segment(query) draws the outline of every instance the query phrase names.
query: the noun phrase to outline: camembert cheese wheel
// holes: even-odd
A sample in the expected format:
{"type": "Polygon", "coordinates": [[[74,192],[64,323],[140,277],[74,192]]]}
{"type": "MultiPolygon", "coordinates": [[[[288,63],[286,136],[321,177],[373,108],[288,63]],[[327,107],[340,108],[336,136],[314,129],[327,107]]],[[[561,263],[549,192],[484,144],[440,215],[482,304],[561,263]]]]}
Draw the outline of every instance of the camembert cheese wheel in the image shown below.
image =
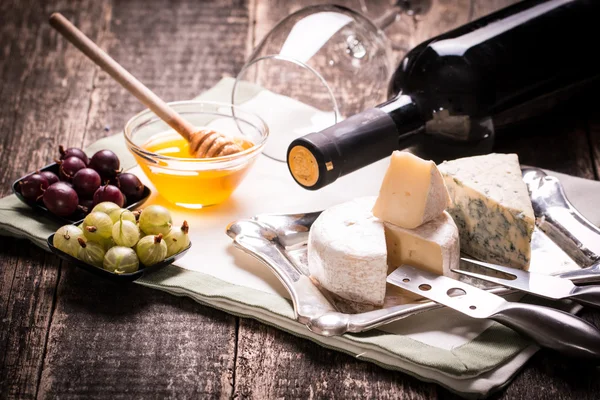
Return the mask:
{"type": "Polygon", "coordinates": [[[414,229],[407,229],[383,222],[371,213],[376,196],[359,198],[332,207],[324,211],[313,224],[309,233],[308,246],[308,258],[309,272],[323,287],[341,297],[351,301],[379,306],[384,303],[386,292],[386,275],[400,265],[405,263],[440,274],[454,276],[450,269],[458,267],[460,252],[458,229],[449,214],[444,212],[437,218],[414,229]]]}
{"type": "Polygon", "coordinates": [[[386,279],[388,269],[386,245],[383,223],[371,213],[375,197],[363,197],[333,206],[323,211],[310,228],[307,251],[309,272],[326,289],[347,300],[379,306],[382,305],[385,297],[386,279]]]}
{"type": "Polygon", "coordinates": [[[390,163],[383,180],[377,200],[373,209],[373,214],[382,220],[403,228],[412,229],[437,218],[451,203],[449,195],[442,176],[434,162],[425,160],[405,151],[394,151],[391,156],[390,163]]]}

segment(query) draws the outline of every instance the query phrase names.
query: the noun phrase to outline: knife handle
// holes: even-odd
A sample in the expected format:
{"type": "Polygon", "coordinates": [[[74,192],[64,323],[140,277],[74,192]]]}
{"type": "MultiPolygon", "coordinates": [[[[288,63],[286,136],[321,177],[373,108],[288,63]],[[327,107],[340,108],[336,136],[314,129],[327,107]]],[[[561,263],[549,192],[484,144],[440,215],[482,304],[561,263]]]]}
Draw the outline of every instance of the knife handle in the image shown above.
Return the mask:
{"type": "Polygon", "coordinates": [[[590,286],[576,286],[572,291],[568,298],[574,301],[583,305],[598,308],[600,308],[600,286],[592,285],[590,286]]]}
{"type": "Polygon", "coordinates": [[[569,313],[547,307],[515,302],[507,302],[503,308],[489,318],[494,320],[532,339],[541,346],[554,350],[569,357],[592,360],[600,360],[600,331],[591,324],[569,313]]]}

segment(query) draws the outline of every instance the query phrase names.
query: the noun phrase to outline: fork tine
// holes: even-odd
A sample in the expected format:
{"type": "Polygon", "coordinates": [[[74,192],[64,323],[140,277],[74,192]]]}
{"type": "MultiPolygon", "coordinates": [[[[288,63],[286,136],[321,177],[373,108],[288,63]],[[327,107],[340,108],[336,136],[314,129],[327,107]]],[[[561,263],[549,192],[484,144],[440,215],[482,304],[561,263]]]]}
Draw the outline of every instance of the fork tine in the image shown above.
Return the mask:
{"type": "Polygon", "coordinates": [[[478,260],[470,259],[461,256],[461,260],[470,263],[475,264],[488,269],[492,270],[507,273],[518,278],[520,270],[495,264],[483,262],[478,260]]]}

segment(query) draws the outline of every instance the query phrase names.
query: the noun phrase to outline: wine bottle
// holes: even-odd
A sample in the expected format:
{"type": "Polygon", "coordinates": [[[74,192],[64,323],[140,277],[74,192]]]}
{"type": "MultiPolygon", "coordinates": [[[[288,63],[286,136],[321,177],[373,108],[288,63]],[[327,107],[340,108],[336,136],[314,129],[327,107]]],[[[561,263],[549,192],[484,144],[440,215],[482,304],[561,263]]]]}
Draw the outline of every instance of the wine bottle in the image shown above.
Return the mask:
{"type": "Polygon", "coordinates": [[[555,103],[565,95],[600,77],[600,62],[593,53],[600,35],[600,0],[525,0],[507,7],[419,44],[404,56],[390,81],[388,101],[350,117],[322,131],[308,134],[293,141],[288,147],[287,158],[288,168],[298,184],[309,190],[315,190],[332,183],[340,177],[388,156],[395,150],[410,148],[415,154],[435,161],[490,152],[493,148],[494,135],[498,128],[527,117],[527,110],[540,109],[555,103]]]}

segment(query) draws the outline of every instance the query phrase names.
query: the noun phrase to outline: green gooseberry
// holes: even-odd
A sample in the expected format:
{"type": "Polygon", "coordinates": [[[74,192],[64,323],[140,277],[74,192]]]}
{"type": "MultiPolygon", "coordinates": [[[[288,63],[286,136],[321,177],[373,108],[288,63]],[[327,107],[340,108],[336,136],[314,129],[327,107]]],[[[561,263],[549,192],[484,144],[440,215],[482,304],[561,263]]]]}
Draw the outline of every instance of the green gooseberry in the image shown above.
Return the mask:
{"type": "Polygon", "coordinates": [[[190,239],[188,234],[189,230],[189,226],[185,220],[181,227],[172,227],[169,232],[165,237],[164,240],[167,246],[167,257],[170,257],[180,252],[187,247],[190,243],[190,239]]]}
{"type": "Polygon", "coordinates": [[[84,237],[83,231],[74,225],[64,225],[57,230],[53,238],[53,246],[59,250],[72,256],[77,257],[80,246],[78,239],[84,237]]]}
{"type": "Polygon", "coordinates": [[[167,255],[167,246],[163,239],[162,241],[163,235],[159,234],[155,236],[149,235],[139,240],[135,248],[138,257],[141,263],[145,266],[150,266],[164,260],[167,255]]]}
{"type": "Polygon", "coordinates": [[[102,264],[104,269],[117,274],[130,273],[138,271],[139,267],[139,260],[134,250],[130,247],[116,246],[107,251],[102,264]]]}

